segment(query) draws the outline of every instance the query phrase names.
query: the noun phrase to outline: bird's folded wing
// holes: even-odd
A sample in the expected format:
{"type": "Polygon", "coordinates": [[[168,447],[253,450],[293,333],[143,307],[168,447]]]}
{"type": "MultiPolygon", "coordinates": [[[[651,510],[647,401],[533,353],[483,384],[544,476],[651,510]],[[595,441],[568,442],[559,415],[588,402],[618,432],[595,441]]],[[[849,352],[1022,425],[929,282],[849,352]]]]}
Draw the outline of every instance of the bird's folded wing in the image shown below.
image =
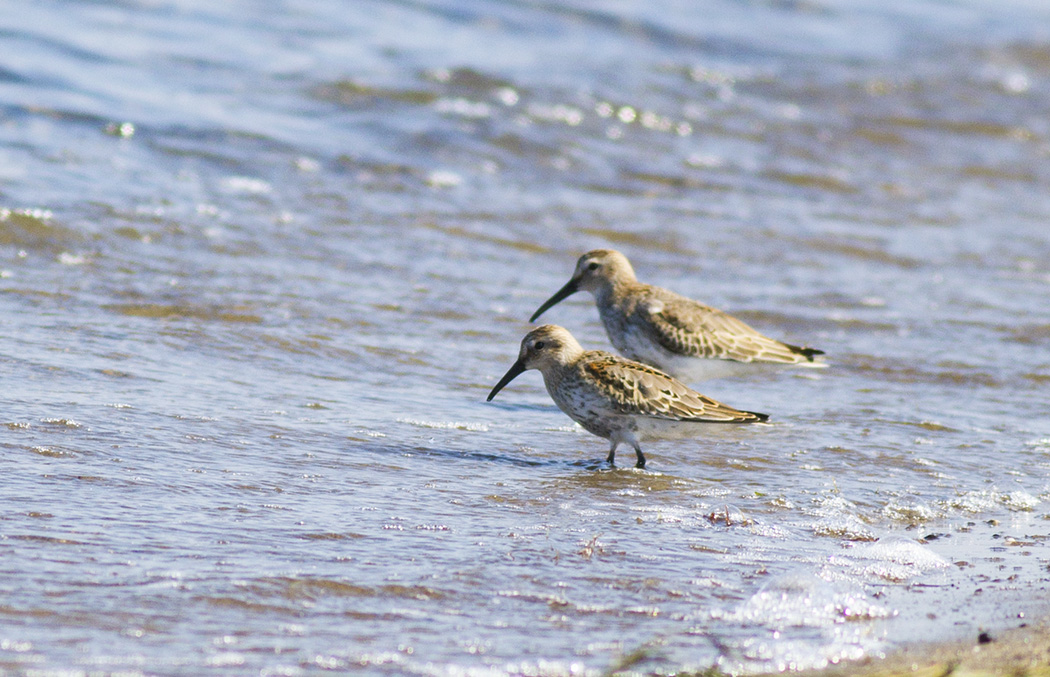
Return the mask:
{"type": "Polygon", "coordinates": [[[760,420],[759,415],[738,410],[720,403],[695,391],[664,373],[649,366],[609,355],[588,362],[584,368],[590,372],[588,381],[599,384],[603,394],[618,413],[640,415],[671,420],[705,422],[735,423],[760,420]]]}
{"type": "Polygon", "coordinates": [[[639,308],[643,313],[647,313],[656,342],[673,353],[703,358],[728,359],[744,362],[756,361],[794,363],[800,360],[799,354],[786,344],[764,336],[740,320],[721,311],[685,298],[671,298],[648,301],[639,308]]]}

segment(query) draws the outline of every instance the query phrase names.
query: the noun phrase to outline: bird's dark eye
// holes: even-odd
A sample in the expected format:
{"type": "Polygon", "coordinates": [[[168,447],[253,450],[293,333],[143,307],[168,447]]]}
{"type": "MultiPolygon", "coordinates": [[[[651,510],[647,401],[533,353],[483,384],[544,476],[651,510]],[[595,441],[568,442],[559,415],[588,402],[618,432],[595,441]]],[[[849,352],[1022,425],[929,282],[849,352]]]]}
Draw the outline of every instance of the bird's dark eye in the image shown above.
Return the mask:
{"type": "Polygon", "coordinates": [[[535,349],[540,350],[538,349],[542,349],[546,346],[545,345],[544,341],[539,341],[534,344],[535,349]]]}
{"type": "Polygon", "coordinates": [[[592,271],[597,270],[600,266],[601,265],[597,262],[592,262],[588,265],[588,269],[592,271]]]}

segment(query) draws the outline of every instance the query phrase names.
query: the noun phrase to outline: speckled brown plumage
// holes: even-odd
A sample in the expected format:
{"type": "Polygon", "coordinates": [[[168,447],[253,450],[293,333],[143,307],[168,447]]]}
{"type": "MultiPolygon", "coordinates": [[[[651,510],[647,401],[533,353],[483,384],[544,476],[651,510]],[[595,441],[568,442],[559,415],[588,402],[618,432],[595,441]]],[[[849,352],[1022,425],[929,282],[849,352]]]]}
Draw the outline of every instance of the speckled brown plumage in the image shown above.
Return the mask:
{"type": "Polygon", "coordinates": [[[534,369],[541,371],[547,391],[559,408],[588,431],[611,441],[608,461],[612,464],[617,446],[622,442],[628,442],[636,451],[638,467],[644,467],[645,459],[640,447],[641,440],[684,438],[697,434],[703,426],[714,424],[738,424],[763,422],[768,418],[765,414],[743,411],[727,406],[697,392],[658,369],[601,351],[585,351],[568,331],[556,325],[544,325],[529,332],[522,341],[518,359],[489,394],[489,401],[508,383],[525,370],[534,369]]]}
{"type": "Polygon", "coordinates": [[[612,403],[620,414],[636,414],[678,421],[733,423],[759,420],[759,415],[734,409],[695,391],[667,374],[645,364],[627,360],[602,351],[586,351],[577,360],[575,366],[580,375],[570,381],[575,385],[590,384],[612,403]]]}
{"type": "Polygon", "coordinates": [[[734,366],[767,364],[824,366],[813,359],[823,351],[792,345],[766,337],[742,321],[724,312],[662,288],[638,282],[629,261],[616,250],[595,250],[581,256],[569,282],[534,313],[533,320],[551,307],[576,291],[587,290],[593,293],[602,320],[612,344],[627,357],[650,364],[685,380],[696,380],[738,371],[734,366]]]}

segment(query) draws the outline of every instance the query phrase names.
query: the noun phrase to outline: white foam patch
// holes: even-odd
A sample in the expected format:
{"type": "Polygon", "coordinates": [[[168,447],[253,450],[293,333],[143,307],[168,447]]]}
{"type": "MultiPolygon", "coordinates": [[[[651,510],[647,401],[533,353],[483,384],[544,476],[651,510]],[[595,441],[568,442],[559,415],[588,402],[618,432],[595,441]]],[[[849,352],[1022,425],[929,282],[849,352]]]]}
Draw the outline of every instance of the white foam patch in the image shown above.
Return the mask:
{"type": "Polygon", "coordinates": [[[1040,499],[1022,490],[1017,490],[1003,496],[1001,501],[1007,508],[1017,511],[1029,511],[1033,510],[1042,503],[1040,499]]]}
{"type": "Polygon", "coordinates": [[[859,518],[855,515],[840,515],[821,519],[813,525],[814,533],[819,536],[826,536],[840,538],[852,541],[873,541],[877,538],[874,531],[859,518]]]}
{"type": "Polygon", "coordinates": [[[243,176],[231,176],[223,178],[220,182],[221,189],[225,192],[233,194],[266,194],[272,191],[271,185],[267,182],[261,179],[243,176]]]}
{"type": "Polygon", "coordinates": [[[790,530],[778,525],[772,525],[756,523],[749,526],[749,532],[760,537],[784,540],[785,539],[793,538],[795,534],[790,530]]]}
{"type": "Polygon", "coordinates": [[[881,509],[881,516],[898,523],[919,524],[961,513],[968,515],[973,515],[1000,510],[1004,507],[1012,511],[1032,511],[1043,503],[1040,498],[1021,489],[1010,492],[1001,492],[994,489],[969,491],[948,499],[944,499],[928,504],[913,498],[893,499],[881,509]]]}
{"type": "Polygon", "coordinates": [[[860,516],[860,511],[857,505],[839,495],[826,495],[814,499],[815,508],[807,511],[819,518],[811,526],[816,535],[833,537],[856,541],[871,541],[876,539],[875,533],[863,520],[860,516]]]}
{"type": "Polygon", "coordinates": [[[779,630],[794,627],[825,627],[849,621],[885,618],[893,615],[892,611],[871,601],[862,589],[845,581],[829,581],[809,572],[797,571],[780,575],[769,581],[750,598],[728,613],[716,610],[712,611],[712,617],[717,619],[766,625],[779,630]]]}
{"type": "Polygon", "coordinates": [[[897,537],[883,539],[877,543],[853,550],[854,555],[866,558],[903,564],[915,567],[920,571],[925,571],[948,566],[947,560],[914,540],[897,537]]]}
{"type": "Polygon", "coordinates": [[[434,106],[439,113],[451,114],[473,119],[479,119],[491,117],[492,113],[492,109],[490,105],[484,102],[473,101],[463,98],[441,98],[434,102],[434,106]]]}
{"type": "Polygon", "coordinates": [[[845,662],[861,659],[879,644],[879,640],[858,628],[850,628],[850,632],[834,638],[824,647],[814,647],[804,640],[787,640],[776,637],[772,639],[754,637],[734,647],[734,656],[723,655],[718,660],[719,674],[763,674],[815,670],[820,670],[845,662]]]}
{"type": "Polygon", "coordinates": [[[481,423],[446,421],[430,421],[402,418],[398,418],[397,422],[423,428],[436,429],[464,430],[474,432],[488,432],[490,429],[488,425],[481,423]]]}
{"type": "Polygon", "coordinates": [[[941,513],[930,506],[917,500],[911,499],[895,499],[886,504],[881,510],[882,516],[892,521],[913,524],[927,522],[939,517],[941,513]]]}
{"type": "Polygon", "coordinates": [[[1015,511],[1028,511],[1033,509],[1041,503],[1040,499],[1022,490],[1006,493],[993,489],[988,490],[970,491],[948,500],[941,502],[947,508],[971,514],[978,514],[990,511],[1003,506],[1015,511]]]}
{"type": "Polygon", "coordinates": [[[896,613],[887,607],[874,603],[860,587],[847,581],[828,581],[804,570],[782,574],[771,580],[756,593],[730,611],[711,611],[712,618],[719,621],[764,626],[769,629],[766,633],[756,632],[747,638],[731,644],[728,650],[719,658],[718,668],[730,673],[820,669],[842,661],[859,659],[882,640],[868,621],[892,617],[896,613]],[[782,637],[783,632],[793,628],[809,628],[819,632],[822,639],[815,642],[813,637],[795,640],[782,637]]]}
{"type": "Polygon", "coordinates": [[[426,183],[432,187],[439,188],[450,188],[458,186],[463,183],[463,177],[455,172],[444,170],[435,170],[426,176],[426,183]]]}
{"type": "Polygon", "coordinates": [[[849,579],[873,579],[900,583],[931,571],[949,567],[949,562],[943,557],[913,540],[896,537],[891,537],[869,545],[858,547],[850,551],[848,556],[833,557],[829,559],[829,564],[839,567],[840,571],[849,579]]]}
{"type": "Polygon", "coordinates": [[[58,259],[59,263],[66,265],[71,265],[71,266],[84,264],[87,260],[87,257],[81,254],[75,254],[67,252],[63,252],[59,254],[58,259]]]}
{"type": "Polygon", "coordinates": [[[970,491],[962,494],[954,498],[943,501],[943,504],[947,507],[964,512],[976,514],[987,511],[995,507],[998,503],[998,492],[986,490],[980,491],[970,491]]]}

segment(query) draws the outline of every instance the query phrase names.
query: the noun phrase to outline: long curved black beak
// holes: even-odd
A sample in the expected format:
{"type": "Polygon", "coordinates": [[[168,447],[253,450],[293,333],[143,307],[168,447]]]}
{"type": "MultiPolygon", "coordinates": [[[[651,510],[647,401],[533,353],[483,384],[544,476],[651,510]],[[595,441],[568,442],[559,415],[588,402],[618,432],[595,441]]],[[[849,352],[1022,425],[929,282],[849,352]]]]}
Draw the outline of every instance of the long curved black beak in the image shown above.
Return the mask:
{"type": "Polygon", "coordinates": [[[579,291],[579,280],[574,278],[569,280],[563,287],[544,303],[540,306],[538,310],[531,316],[529,321],[533,322],[547,310],[569,296],[579,291]]]}
{"type": "Polygon", "coordinates": [[[500,390],[515,378],[526,370],[525,366],[522,360],[518,359],[509,369],[491,391],[486,401],[491,401],[500,390]]]}

